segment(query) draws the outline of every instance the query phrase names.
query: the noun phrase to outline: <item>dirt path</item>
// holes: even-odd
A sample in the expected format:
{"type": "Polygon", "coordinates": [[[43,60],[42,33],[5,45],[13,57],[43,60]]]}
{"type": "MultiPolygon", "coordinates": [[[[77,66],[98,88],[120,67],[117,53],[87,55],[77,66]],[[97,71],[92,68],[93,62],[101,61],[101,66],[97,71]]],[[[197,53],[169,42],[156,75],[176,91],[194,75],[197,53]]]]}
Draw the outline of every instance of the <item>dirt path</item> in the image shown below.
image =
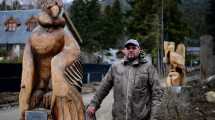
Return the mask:
{"type": "MultiPolygon", "coordinates": [[[[96,114],[97,118],[97,120],[111,120],[112,118],[111,112],[113,99],[112,96],[112,90],[109,95],[106,97],[101,106],[101,109],[98,110],[96,114]]],[[[18,120],[18,106],[10,107],[11,106],[6,106],[0,109],[0,120],[18,120]]],[[[85,105],[89,104],[90,101],[93,96],[94,93],[90,93],[86,94],[82,94],[84,103],[85,105]]]]}

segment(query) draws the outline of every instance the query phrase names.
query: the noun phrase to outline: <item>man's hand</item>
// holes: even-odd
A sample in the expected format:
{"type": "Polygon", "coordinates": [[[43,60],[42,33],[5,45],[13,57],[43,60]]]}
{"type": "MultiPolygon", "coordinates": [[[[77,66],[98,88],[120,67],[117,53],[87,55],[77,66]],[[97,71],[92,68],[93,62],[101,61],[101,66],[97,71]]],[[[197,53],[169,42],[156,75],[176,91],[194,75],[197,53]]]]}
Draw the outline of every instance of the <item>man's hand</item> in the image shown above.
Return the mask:
{"type": "Polygon", "coordinates": [[[92,119],[94,117],[96,110],[97,109],[93,106],[89,106],[87,109],[87,111],[86,111],[88,116],[92,119]]]}

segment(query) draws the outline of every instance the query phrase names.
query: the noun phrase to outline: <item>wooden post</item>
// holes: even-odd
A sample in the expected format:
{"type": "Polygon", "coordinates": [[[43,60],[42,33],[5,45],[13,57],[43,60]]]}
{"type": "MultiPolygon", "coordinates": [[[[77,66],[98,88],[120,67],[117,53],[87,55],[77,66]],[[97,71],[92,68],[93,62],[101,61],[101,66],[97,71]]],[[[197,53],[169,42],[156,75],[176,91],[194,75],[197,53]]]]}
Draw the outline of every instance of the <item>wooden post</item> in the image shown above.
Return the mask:
{"type": "Polygon", "coordinates": [[[205,35],[201,37],[200,38],[200,56],[201,68],[200,72],[201,70],[201,80],[205,80],[210,76],[215,74],[215,65],[214,61],[215,59],[215,55],[213,53],[213,37],[209,35],[205,35]]]}

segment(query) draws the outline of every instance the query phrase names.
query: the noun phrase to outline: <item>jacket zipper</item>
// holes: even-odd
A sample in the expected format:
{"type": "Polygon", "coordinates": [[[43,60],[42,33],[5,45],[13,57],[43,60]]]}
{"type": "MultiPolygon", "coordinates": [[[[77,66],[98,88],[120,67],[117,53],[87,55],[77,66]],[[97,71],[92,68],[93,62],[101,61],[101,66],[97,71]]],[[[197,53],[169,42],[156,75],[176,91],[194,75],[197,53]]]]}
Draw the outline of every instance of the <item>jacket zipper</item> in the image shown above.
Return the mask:
{"type": "Polygon", "coordinates": [[[128,101],[129,97],[129,93],[128,95],[129,92],[130,80],[132,68],[131,66],[129,69],[128,79],[127,82],[127,86],[126,91],[127,89],[126,93],[127,91],[126,96],[126,120],[128,120],[128,103],[129,99],[128,101]]]}

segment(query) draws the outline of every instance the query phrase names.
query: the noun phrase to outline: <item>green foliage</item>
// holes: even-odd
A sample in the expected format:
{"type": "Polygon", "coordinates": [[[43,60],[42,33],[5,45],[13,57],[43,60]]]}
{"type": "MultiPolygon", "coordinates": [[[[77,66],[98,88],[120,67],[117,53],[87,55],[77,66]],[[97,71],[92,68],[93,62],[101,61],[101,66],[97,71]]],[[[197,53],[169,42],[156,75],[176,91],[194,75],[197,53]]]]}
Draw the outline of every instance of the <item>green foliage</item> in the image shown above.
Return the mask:
{"type": "MultiPolygon", "coordinates": [[[[214,38],[215,36],[215,22],[214,24],[215,18],[215,1],[213,0],[209,0],[209,6],[208,13],[206,17],[206,21],[207,21],[208,28],[207,32],[213,36],[214,38]]],[[[215,40],[213,40],[213,51],[215,54],[215,40]]]]}
{"type": "Polygon", "coordinates": [[[0,10],[11,10],[11,6],[7,5],[5,0],[0,4],[0,10]]]}
{"type": "Polygon", "coordinates": [[[124,29],[123,20],[123,14],[122,14],[119,1],[117,0],[114,2],[113,6],[107,6],[104,13],[101,12],[101,8],[99,2],[98,4],[98,0],[89,0],[85,2],[82,0],[74,0],[72,5],[70,9],[71,17],[71,18],[80,34],[83,40],[82,49],[83,49],[89,52],[93,52],[105,49],[112,47],[114,47],[118,39],[120,39],[124,29]]]}
{"type": "Polygon", "coordinates": [[[165,39],[168,41],[173,41],[177,43],[184,43],[184,37],[186,36],[190,36],[191,32],[191,30],[187,23],[181,19],[182,17],[182,13],[179,9],[179,3],[181,3],[181,1],[169,0],[164,0],[164,27],[165,39]]]}
{"type": "Polygon", "coordinates": [[[131,3],[131,4],[133,8],[130,15],[130,19],[128,22],[128,31],[131,35],[131,37],[136,39],[140,41],[141,43],[142,48],[145,49],[146,52],[152,53],[153,49],[157,48],[160,34],[160,30],[159,13],[159,8],[160,3],[155,0],[136,0],[131,3]]]}
{"type": "Polygon", "coordinates": [[[209,6],[208,13],[206,19],[207,17],[206,21],[207,19],[208,31],[207,29],[208,33],[209,33],[213,35],[214,37],[215,35],[215,22],[214,24],[215,18],[215,1],[213,0],[209,0],[209,6]]]}
{"type": "Polygon", "coordinates": [[[0,58],[0,63],[21,63],[22,61],[22,57],[16,57],[12,59],[8,59],[9,55],[8,57],[9,53],[8,55],[8,50],[5,48],[0,48],[0,54],[1,60],[0,58]]]}
{"type": "MultiPolygon", "coordinates": [[[[114,4],[110,6],[106,6],[103,13],[101,11],[101,7],[97,0],[74,0],[72,5],[70,9],[71,18],[78,30],[83,40],[82,49],[91,52],[97,51],[115,46],[118,40],[122,37],[126,29],[127,35],[131,38],[138,39],[141,43],[143,48],[146,52],[156,54],[159,46],[159,42],[161,34],[161,1],[153,0],[133,0],[130,4],[132,8],[125,16],[121,11],[121,8],[119,0],[114,0],[114,4]]],[[[165,40],[174,41],[177,43],[184,42],[184,37],[190,35],[191,33],[190,27],[181,18],[183,14],[181,12],[178,7],[179,4],[182,4],[181,0],[164,0],[164,36],[165,40]]]]}
{"type": "Polygon", "coordinates": [[[3,0],[1,4],[0,5],[0,10],[17,10],[21,9],[21,5],[19,1],[18,0],[14,1],[13,1],[12,5],[8,5],[6,4],[6,0],[3,0]]]}
{"type": "MultiPolygon", "coordinates": [[[[131,33],[131,36],[138,39],[139,40],[143,43],[143,48],[147,49],[148,52],[152,52],[154,48],[158,46],[160,34],[161,27],[162,15],[162,0],[159,1],[155,0],[134,0],[131,4],[133,8],[131,12],[130,13],[130,19],[128,22],[128,32],[131,33]]],[[[190,26],[184,21],[181,19],[182,15],[181,11],[179,10],[178,5],[182,3],[181,0],[163,0],[163,8],[164,34],[164,39],[169,41],[173,41],[177,43],[184,42],[184,37],[186,36],[190,36],[191,32],[190,26]]]]}
{"type": "Polygon", "coordinates": [[[106,6],[101,22],[102,22],[101,24],[102,34],[100,39],[102,40],[103,44],[102,48],[105,49],[112,47],[115,47],[115,45],[120,38],[121,38],[123,33],[124,33],[124,26],[125,28],[124,21],[124,17],[121,11],[120,3],[119,0],[115,0],[115,3],[114,1],[113,6],[106,6]]]}
{"type": "Polygon", "coordinates": [[[9,60],[6,59],[0,60],[0,63],[22,63],[22,59],[20,58],[15,58],[17,59],[9,60]]]}
{"type": "Polygon", "coordinates": [[[13,3],[11,4],[13,4],[11,8],[11,9],[16,10],[17,10],[21,9],[21,5],[19,1],[17,0],[18,1],[13,1],[13,3]]]}
{"type": "Polygon", "coordinates": [[[140,41],[141,42],[141,46],[146,52],[151,54],[152,56],[153,63],[155,63],[159,60],[161,64],[162,62],[162,46],[163,46],[160,41],[161,39],[161,32],[165,33],[164,34],[164,40],[171,41],[173,41],[177,43],[184,43],[184,38],[188,36],[190,36],[190,32],[191,32],[189,25],[184,21],[181,18],[183,15],[179,9],[178,6],[183,2],[180,0],[134,0],[130,3],[132,7],[132,10],[128,12],[129,19],[128,20],[128,32],[130,35],[130,37],[134,38],[140,41]],[[163,23],[164,28],[162,32],[161,30],[162,24],[163,23]],[[158,51],[160,51],[160,56],[158,56],[158,51]]]}
{"type": "Polygon", "coordinates": [[[179,8],[182,12],[183,15],[182,18],[183,21],[186,21],[187,24],[189,24],[191,30],[191,34],[190,37],[192,38],[199,39],[200,36],[206,33],[207,29],[206,20],[207,9],[208,5],[207,0],[188,0],[182,0],[182,4],[179,7],[179,8]]]}
{"type": "Polygon", "coordinates": [[[5,57],[7,54],[7,50],[2,48],[0,48],[0,57],[5,57]]]}
{"type": "Polygon", "coordinates": [[[83,0],[74,0],[72,5],[70,9],[71,14],[71,18],[80,34],[83,40],[82,48],[88,51],[95,51],[100,48],[99,44],[99,40],[97,38],[98,33],[99,35],[99,30],[97,25],[98,25],[100,17],[100,5],[99,5],[97,0],[88,1],[84,2],[83,0]]]}

